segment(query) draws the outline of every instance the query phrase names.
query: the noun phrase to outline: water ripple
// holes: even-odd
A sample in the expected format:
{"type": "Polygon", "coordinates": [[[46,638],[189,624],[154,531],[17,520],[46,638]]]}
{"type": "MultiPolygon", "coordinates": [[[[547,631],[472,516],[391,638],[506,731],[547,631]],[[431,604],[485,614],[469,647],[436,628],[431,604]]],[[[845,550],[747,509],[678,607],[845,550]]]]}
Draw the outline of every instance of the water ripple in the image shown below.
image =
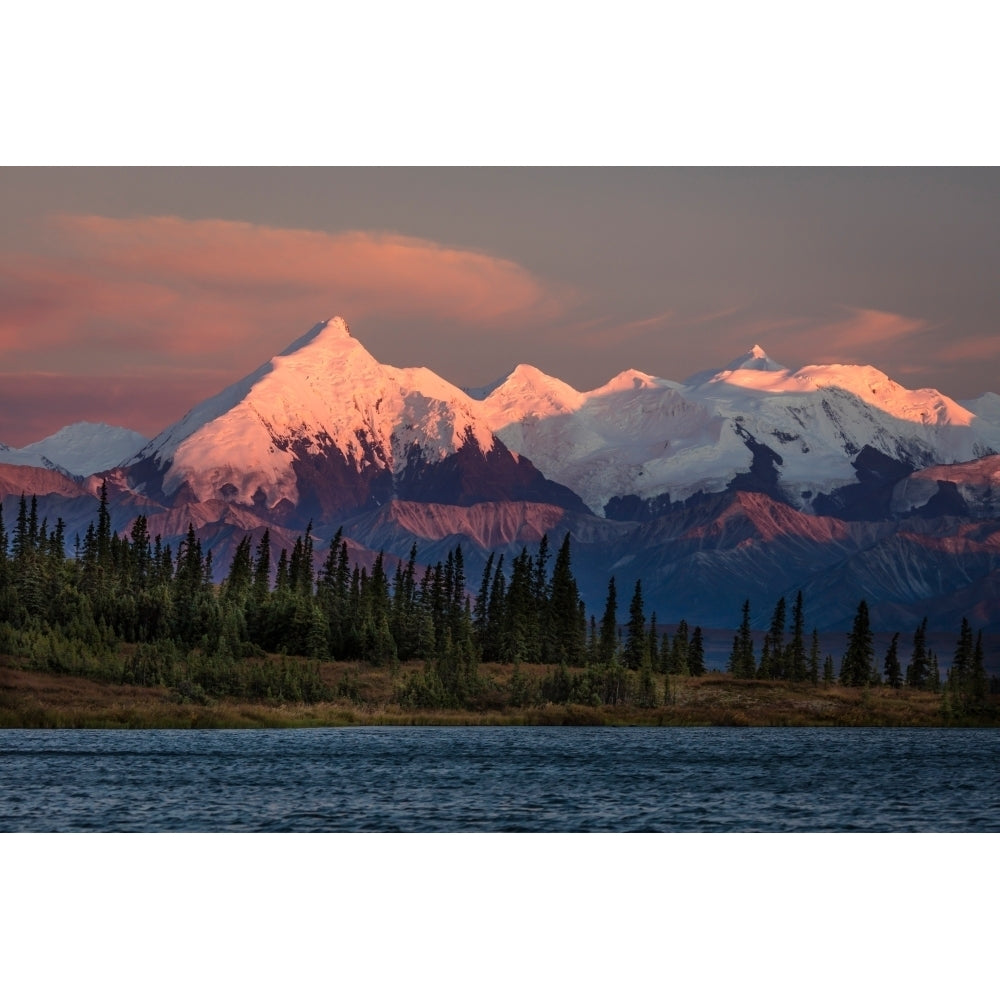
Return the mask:
{"type": "Polygon", "coordinates": [[[995,763],[1000,737],[997,730],[632,729],[432,728],[420,729],[333,729],[237,732],[0,732],[0,830],[57,831],[643,831],[1000,831],[1000,781],[995,763]]]}

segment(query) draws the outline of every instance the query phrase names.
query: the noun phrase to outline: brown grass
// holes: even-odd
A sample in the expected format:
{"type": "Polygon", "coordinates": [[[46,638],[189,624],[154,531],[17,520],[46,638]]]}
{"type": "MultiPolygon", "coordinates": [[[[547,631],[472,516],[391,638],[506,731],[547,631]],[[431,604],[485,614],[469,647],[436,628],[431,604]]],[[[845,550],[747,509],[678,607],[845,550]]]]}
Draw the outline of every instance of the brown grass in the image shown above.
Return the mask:
{"type": "MultiPolygon", "coordinates": [[[[671,702],[659,707],[560,705],[510,706],[505,693],[515,667],[488,663],[479,670],[490,683],[478,709],[417,710],[399,706],[395,693],[407,674],[422,669],[422,664],[406,664],[393,671],[360,663],[326,663],[320,667],[324,682],[340,694],[332,701],[315,704],[244,702],[219,698],[204,704],[185,702],[168,689],[101,683],[84,678],[27,671],[5,658],[0,663],[0,728],[244,728],[379,725],[792,726],[942,726],[941,696],[924,692],[883,688],[861,689],[760,680],[737,680],[722,674],[670,679],[671,702]]],[[[539,665],[520,665],[520,674],[540,680],[551,668],[539,665]]],[[[997,725],[997,714],[995,710],[976,724],[997,725]]],[[[665,678],[655,678],[662,701],[665,678]]]]}

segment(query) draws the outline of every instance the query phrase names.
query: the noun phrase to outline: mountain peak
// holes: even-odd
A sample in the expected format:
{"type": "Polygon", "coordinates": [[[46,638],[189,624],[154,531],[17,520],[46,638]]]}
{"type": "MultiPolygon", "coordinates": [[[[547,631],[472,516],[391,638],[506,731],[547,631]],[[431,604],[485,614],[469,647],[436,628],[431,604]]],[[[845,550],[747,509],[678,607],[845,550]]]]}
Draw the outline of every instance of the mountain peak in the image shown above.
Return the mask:
{"type": "Polygon", "coordinates": [[[319,347],[340,344],[351,339],[350,331],[345,320],[341,316],[336,316],[317,324],[279,353],[279,357],[294,354],[307,346],[319,347]]]}
{"type": "Polygon", "coordinates": [[[653,388],[663,384],[662,380],[633,368],[621,372],[609,381],[591,392],[595,395],[601,395],[653,388]]]}
{"type": "Polygon", "coordinates": [[[784,371],[787,367],[771,359],[760,345],[754,344],[748,352],[732,360],[727,367],[731,371],[739,370],[784,371]]]}
{"type": "Polygon", "coordinates": [[[114,467],[127,461],[149,442],[147,437],[132,430],[103,423],[77,422],[67,426],[39,441],[14,450],[0,444],[4,463],[60,469],[72,475],[88,475],[114,467]]]}

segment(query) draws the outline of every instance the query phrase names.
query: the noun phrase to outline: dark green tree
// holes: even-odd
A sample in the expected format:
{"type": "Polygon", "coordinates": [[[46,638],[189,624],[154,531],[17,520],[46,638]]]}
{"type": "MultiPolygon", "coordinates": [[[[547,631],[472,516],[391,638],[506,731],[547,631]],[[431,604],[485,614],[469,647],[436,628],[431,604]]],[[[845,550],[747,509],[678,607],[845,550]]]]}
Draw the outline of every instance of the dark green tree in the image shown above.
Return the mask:
{"type": "Polygon", "coordinates": [[[867,602],[863,599],[859,604],[851,631],[848,636],[848,644],[841,664],[840,679],[841,684],[847,686],[866,686],[872,682],[874,658],[874,639],[870,626],[867,602]]]}
{"type": "Polygon", "coordinates": [[[609,665],[616,661],[618,641],[617,634],[617,605],[615,579],[613,575],[609,580],[605,608],[601,621],[597,653],[598,662],[609,665]]]}
{"type": "Polygon", "coordinates": [[[820,671],[820,657],[821,659],[818,629],[813,629],[812,638],[808,663],[808,679],[814,685],[819,683],[820,671]]]}
{"type": "Polygon", "coordinates": [[[807,658],[804,639],[805,625],[802,591],[798,590],[792,613],[792,635],[784,656],[787,675],[793,681],[806,681],[809,671],[809,662],[807,658]]]}
{"type": "Polygon", "coordinates": [[[775,606],[769,628],[765,636],[758,673],[759,677],[774,678],[784,678],[787,673],[785,667],[784,654],[785,650],[784,639],[786,612],[786,603],[784,597],[780,597],[775,606]]]}
{"type": "Polygon", "coordinates": [[[756,674],[756,667],[750,619],[750,601],[746,600],[743,606],[740,627],[734,638],[732,651],[726,668],[737,678],[753,678],[756,674]]]}
{"type": "Polygon", "coordinates": [[[551,637],[549,654],[554,661],[571,665],[581,665],[584,659],[585,633],[581,630],[578,611],[580,602],[578,586],[571,569],[570,537],[567,532],[556,556],[548,599],[550,613],[547,617],[551,637]]]}
{"type": "Polygon", "coordinates": [[[688,676],[690,672],[689,655],[690,651],[689,626],[683,618],[678,624],[671,645],[669,674],[678,675],[688,676]]]}
{"type": "Polygon", "coordinates": [[[927,618],[925,617],[914,633],[911,654],[906,671],[905,683],[909,687],[920,689],[926,688],[929,679],[930,661],[926,640],[927,624],[927,618]]]}
{"type": "Polygon", "coordinates": [[[822,677],[824,685],[831,685],[834,681],[834,661],[832,655],[827,654],[823,663],[823,675],[822,677]]]}
{"type": "Polygon", "coordinates": [[[902,669],[898,654],[898,648],[899,632],[894,634],[884,660],[884,671],[886,683],[893,688],[901,688],[903,681],[902,669]]]}
{"type": "Polygon", "coordinates": [[[639,670],[642,666],[644,658],[648,658],[648,646],[645,635],[646,625],[642,593],[641,581],[637,579],[629,610],[630,617],[626,629],[626,639],[622,657],[622,665],[628,669],[639,670]]]}
{"type": "Polygon", "coordinates": [[[692,632],[688,655],[688,659],[689,669],[691,676],[703,676],[706,672],[703,633],[700,626],[696,626],[692,632]]]}

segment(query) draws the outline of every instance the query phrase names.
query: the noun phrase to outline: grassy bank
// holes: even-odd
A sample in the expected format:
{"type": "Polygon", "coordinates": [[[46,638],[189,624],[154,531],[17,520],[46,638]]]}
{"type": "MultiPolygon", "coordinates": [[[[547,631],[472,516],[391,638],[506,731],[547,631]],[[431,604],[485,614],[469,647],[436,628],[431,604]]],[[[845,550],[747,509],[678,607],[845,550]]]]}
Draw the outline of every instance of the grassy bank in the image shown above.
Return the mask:
{"type": "Polygon", "coordinates": [[[958,718],[939,694],[881,687],[865,689],[759,680],[738,680],[722,673],[695,677],[656,677],[658,706],[512,703],[518,679],[539,682],[551,668],[533,665],[512,666],[492,664],[481,666],[482,690],[469,707],[422,709],[400,704],[399,694],[411,674],[418,674],[423,666],[413,663],[393,670],[377,669],[361,663],[330,663],[319,666],[323,681],[335,695],[329,700],[312,703],[272,700],[243,701],[229,698],[189,698],[167,688],[111,683],[83,677],[27,670],[7,659],[0,666],[0,728],[246,728],[381,725],[554,725],[669,726],[899,726],[997,725],[999,713],[995,695],[988,711],[958,718]]]}

